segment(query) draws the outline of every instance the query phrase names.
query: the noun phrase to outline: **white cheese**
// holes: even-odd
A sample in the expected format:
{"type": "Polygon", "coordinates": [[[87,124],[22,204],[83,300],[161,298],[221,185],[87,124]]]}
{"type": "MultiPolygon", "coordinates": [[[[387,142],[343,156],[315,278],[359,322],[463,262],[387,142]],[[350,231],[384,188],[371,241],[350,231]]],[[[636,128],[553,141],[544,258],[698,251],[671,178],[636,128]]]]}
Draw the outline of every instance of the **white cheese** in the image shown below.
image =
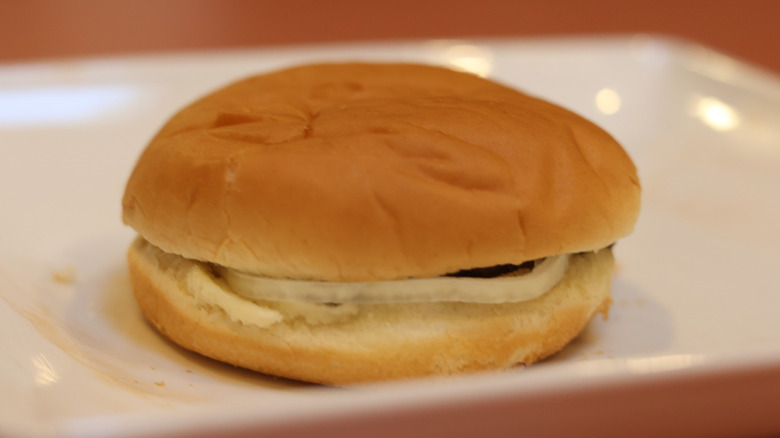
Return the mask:
{"type": "Polygon", "coordinates": [[[214,278],[197,265],[193,265],[186,276],[187,289],[200,304],[220,308],[234,321],[242,324],[263,327],[267,327],[281,321],[283,317],[280,313],[272,309],[260,306],[243,297],[239,296],[224,289],[220,283],[215,282],[214,278]]]}
{"type": "Polygon", "coordinates": [[[519,302],[533,299],[545,293],[558,283],[563,276],[568,266],[569,255],[562,255],[545,258],[531,272],[521,275],[490,278],[446,277],[369,282],[339,282],[311,281],[269,278],[248,274],[222,267],[218,268],[219,273],[234,292],[249,299],[322,303],[357,303],[366,304],[410,302],[464,302],[487,303],[519,302]]]}

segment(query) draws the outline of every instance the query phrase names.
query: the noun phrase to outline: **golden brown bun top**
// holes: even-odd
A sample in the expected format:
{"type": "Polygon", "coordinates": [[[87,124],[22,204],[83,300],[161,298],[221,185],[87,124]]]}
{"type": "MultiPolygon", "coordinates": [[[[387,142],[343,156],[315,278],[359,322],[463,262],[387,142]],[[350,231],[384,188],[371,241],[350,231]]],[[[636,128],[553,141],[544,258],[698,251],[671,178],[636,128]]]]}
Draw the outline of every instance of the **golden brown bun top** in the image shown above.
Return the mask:
{"type": "Polygon", "coordinates": [[[634,165],[621,146],[599,127],[560,107],[475,76],[432,66],[397,64],[322,64],[298,67],[244,79],[215,92],[184,108],[163,127],[141,156],[129,180],[123,200],[123,219],[148,241],[167,252],[274,277],[351,281],[435,276],[462,269],[525,261],[555,254],[588,250],[605,246],[630,233],[638,216],[640,188],[634,165]]]}

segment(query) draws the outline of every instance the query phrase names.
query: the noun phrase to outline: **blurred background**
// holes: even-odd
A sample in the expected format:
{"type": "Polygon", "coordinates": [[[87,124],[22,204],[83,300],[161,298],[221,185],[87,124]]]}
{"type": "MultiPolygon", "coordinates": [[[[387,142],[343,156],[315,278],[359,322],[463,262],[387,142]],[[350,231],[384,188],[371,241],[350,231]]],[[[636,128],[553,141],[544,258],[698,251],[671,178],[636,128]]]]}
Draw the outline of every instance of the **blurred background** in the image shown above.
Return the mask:
{"type": "Polygon", "coordinates": [[[352,0],[50,0],[0,0],[0,64],[69,57],[88,57],[144,53],[309,44],[316,43],[444,38],[541,37],[646,33],[672,36],[700,43],[774,73],[780,74],[780,0],[555,0],[533,1],[493,0],[398,0],[388,1],[352,0]]]}

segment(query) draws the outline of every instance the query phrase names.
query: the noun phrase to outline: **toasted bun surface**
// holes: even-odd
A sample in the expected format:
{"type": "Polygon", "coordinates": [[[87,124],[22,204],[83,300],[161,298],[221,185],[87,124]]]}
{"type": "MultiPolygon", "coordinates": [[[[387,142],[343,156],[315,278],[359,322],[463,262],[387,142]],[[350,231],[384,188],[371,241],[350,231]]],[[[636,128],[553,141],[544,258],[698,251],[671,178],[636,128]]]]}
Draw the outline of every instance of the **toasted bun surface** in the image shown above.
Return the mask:
{"type": "MultiPolygon", "coordinates": [[[[279,303],[245,301],[248,308],[278,310],[284,317],[281,321],[262,327],[237,323],[225,310],[199,301],[190,290],[204,285],[188,285],[192,271],[199,269],[200,264],[162,251],[138,238],[129,251],[130,274],[136,299],[151,322],[166,336],[183,347],[226,362],[265,373],[305,381],[339,385],[351,383],[501,369],[534,362],[555,353],[580,332],[595,312],[607,312],[610,302],[609,293],[613,259],[610,249],[573,256],[566,276],[549,292],[531,301],[503,304],[447,303],[370,304],[344,310],[322,305],[322,312],[335,312],[335,318],[311,317],[287,310],[279,303]]],[[[219,281],[209,277],[204,282],[219,281]]]]}
{"type": "MultiPolygon", "coordinates": [[[[639,185],[634,165],[620,146],[603,130],[569,111],[473,75],[430,66],[391,64],[324,64],[299,67],[245,79],[213,93],[183,109],[165,125],[145,150],[128,182],[123,202],[123,219],[145,239],[166,252],[271,277],[341,281],[364,281],[436,276],[464,269],[525,261],[552,255],[602,248],[631,232],[639,211],[639,185]]],[[[135,268],[144,289],[154,289],[156,274],[135,268]]],[[[171,308],[170,313],[183,323],[194,314],[171,308]]],[[[263,344],[283,351],[285,347],[267,340],[263,344]]],[[[163,300],[161,292],[145,299],[163,300]]]]}

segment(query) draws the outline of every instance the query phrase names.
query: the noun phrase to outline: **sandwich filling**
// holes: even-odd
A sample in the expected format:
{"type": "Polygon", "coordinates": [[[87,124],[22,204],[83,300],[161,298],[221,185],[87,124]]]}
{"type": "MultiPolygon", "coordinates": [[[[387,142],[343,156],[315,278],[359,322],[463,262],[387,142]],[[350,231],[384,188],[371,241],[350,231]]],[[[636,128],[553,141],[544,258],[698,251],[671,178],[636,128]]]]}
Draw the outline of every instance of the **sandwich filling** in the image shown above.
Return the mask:
{"type": "Polygon", "coordinates": [[[579,257],[591,258],[593,253],[559,255],[516,266],[504,266],[462,271],[441,277],[371,282],[335,282],[276,279],[255,276],[217,265],[193,260],[168,253],[140,238],[133,245],[138,262],[149,263],[147,270],[161,269],[171,274],[158,279],[162,290],[184,290],[183,300],[192,299],[192,304],[207,311],[204,315],[221,314],[242,325],[263,328],[285,321],[302,321],[311,326],[344,322],[355,318],[364,311],[373,311],[373,305],[393,306],[415,304],[427,306],[468,304],[501,305],[528,301],[542,296],[562,283],[579,257]],[[484,278],[497,274],[501,275],[491,278],[484,278]]]}
{"type": "Polygon", "coordinates": [[[258,276],[219,266],[214,267],[216,272],[236,294],[254,300],[289,301],[319,303],[336,303],[379,304],[409,302],[453,302],[498,303],[526,301],[542,295],[558,283],[568,267],[569,255],[564,254],[522,264],[460,271],[446,276],[431,278],[416,278],[387,281],[365,282],[335,282],[281,279],[258,276]]]}

